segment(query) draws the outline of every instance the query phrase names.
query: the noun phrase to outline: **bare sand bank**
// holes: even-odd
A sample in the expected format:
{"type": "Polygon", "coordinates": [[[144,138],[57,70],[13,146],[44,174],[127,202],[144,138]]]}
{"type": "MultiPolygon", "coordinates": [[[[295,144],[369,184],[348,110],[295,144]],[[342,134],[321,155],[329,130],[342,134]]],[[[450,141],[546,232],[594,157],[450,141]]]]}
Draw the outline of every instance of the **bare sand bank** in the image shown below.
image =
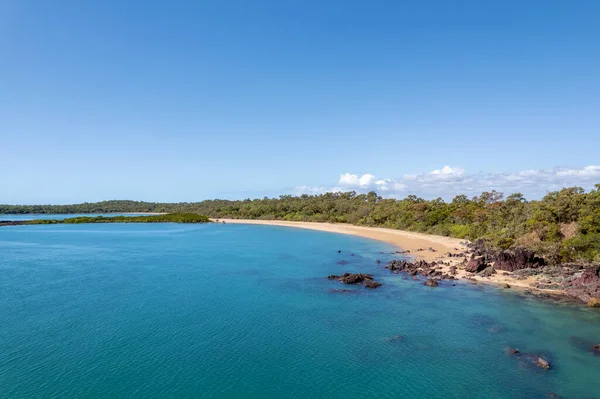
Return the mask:
{"type": "Polygon", "coordinates": [[[553,294],[561,294],[561,291],[553,290],[540,290],[533,287],[536,281],[534,277],[523,280],[518,280],[511,274],[505,275],[500,271],[496,274],[489,277],[475,276],[465,271],[460,265],[465,257],[453,257],[447,255],[466,252],[465,240],[448,237],[398,230],[385,228],[357,226],[346,224],[342,224],[307,222],[297,222],[270,220],[224,219],[218,219],[231,224],[243,224],[266,225],[294,227],[343,234],[353,235],[382,241],[394,245],[401,251],[411,251],[404,256],[409,256],[417,260],[434,261],[448,263],[439,267],[444,273],[448,273],[451,266],[458,266],[456,278],[461,279],[466,279],[470,282],[503,286],[507,284],[511,287],[541,292],[542,291],[553,294]]]}

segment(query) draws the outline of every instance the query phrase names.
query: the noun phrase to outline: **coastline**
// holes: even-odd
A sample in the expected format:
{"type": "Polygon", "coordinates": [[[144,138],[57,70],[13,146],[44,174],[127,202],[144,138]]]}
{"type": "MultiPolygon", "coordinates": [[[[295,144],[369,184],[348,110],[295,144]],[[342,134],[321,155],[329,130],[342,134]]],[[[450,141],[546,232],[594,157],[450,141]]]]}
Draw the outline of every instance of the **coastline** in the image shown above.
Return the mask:
{"type": "MultiPolygon", "coordinates": [[[[439,264],[438,268],[444,273],[449,273],[452,266],[459,266],[465,257],[448,256],[448,254],[457,254],[466,252],[465,240],[449,237],[386,228],[359,226],[344,224],[309,222],[298,222],[274,220],[234,219],[211,219],[230,224],[242,224],[265,225],[291,227],[358,236],[385,242],[394,246],[400,251],[411,251],[404,254],[398,253],[398,255],[408,256],[416,260],[434,261],[440,263],[444,261],[445,265],[439,264]]],[[[489,277],[482,277],[473,275],[458,267],[455,274],[456,279],[473,284],[485,284],[503,287],[507,284],[511,287],[522,291],[527,290],[536,293],[543,293],[553,295],[567,296],[562,290],[541,289],[533,287],[538,278],[532,277],[519,281],[511,274],[503,276],[501,271],[489,277]]]]}

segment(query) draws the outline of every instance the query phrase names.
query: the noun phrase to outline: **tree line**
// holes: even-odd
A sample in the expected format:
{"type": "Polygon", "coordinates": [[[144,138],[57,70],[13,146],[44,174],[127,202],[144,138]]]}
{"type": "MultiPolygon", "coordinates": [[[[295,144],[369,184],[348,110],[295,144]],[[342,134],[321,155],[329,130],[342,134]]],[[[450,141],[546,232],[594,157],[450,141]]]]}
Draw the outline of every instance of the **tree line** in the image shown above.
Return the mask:
{"type": "Polygon", "coordinates": [[[206,216],[193,213],[174,213],[170,214],[149,215],[133,216],[99,216],[93,217],[87,216],[83,216],[61,219],[41,219],[13,221],[0,221],[0,226],[7,225],[36,225],[59,224],[78,224],[101,223],[206,223],[210,222],[210,218],[206,216]]]}
{"type": "Polygon", "coordinates": [[[283,195],[278,198],[271,198],[236,200],[209,200],[192,203],[160,203],[116,200],[72,205],[0,205],[0,213],[55,213],[59,214],[72,213],[153,212],[202,214],[215,218],[236,218],[345,223],[369,226],[375,226],[429,233],[473,240],[481,238],[486,240],[492,245],[503,249],[520,246],[532,249],[549,260],[555,262],[585,261],[589,262],[600,261],[600,183],[587,193],[582,187],[573,187],[547,193],[541,200],[527,201],[520,192],[506,196],[495,190],[470,198],[462,194],[447,202],[440,198],[428,200],[412,195],[400,200],[383,198],[374,192],[359,194],[354,191],[301,196],[283,195]]]}

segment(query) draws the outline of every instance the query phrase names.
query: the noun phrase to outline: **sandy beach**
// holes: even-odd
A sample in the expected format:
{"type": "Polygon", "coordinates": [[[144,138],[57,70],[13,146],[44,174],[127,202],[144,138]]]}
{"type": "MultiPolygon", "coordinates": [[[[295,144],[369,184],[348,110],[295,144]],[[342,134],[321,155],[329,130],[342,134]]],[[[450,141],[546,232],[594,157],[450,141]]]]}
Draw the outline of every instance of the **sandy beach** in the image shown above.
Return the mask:
{"type": "Polygon", "coordinates": [[[307,222],[297,222],[270,220],[224,219],[218,221],[233,224],[248,224],[282,226],[309,229],[334,233],[354,235],[386,242],[397,247],[399,251],[411,251],[404,256],[409,256],[414,259],[450,263],[439,267],[444,273],[448,273],[450,267],[455,264],[458,268],[456,278],[473,283],[489,284],[503,286],[507,284],[512,288],[523,289],[554,294],[560,294],[563,292],[556,290],[540,290],[532,286],[536,281],[534,277],[523,280],[518,280],[510,274],[505,276],[501,271],[490,277],[475,276],[467,272],[459,266],[464,258],[447,256],[447,255],[466,252],[465,240],[448,237],[384,228],[358,226],[346,224],[342,224],[307,222]]]}

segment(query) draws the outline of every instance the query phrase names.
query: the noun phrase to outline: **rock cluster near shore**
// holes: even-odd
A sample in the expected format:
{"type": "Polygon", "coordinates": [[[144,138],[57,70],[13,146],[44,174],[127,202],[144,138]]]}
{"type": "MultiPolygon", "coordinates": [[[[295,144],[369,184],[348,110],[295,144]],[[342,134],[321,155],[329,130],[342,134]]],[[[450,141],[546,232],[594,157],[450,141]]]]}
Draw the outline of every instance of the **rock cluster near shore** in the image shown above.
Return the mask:
{"type": "Polygon", "coordinates": [[[587,304],[591,307],[600,307],[600,265],[563,264],[559,265],[550,265],[543,259],[527,248],[515,248],[508,250],[493,250],[482,240],[478,240],[472,243],[467,243],[465,252],[449,253],[436,262],[397,260],[392,261],[385,267],[396,274],[403,272],[414,277],[419,275],[425,278],[437,281],[444,280],[451,280],[460,277],[474,283],[478,281],[475,277],[488,279],[498,274],[500,278],[489,280],[500,282],[506,289],[512,286],[506,282],[508,278],[515,281],[515,285],[538,290],[545,296],[553,297],[562,294],[587,304]],[[517,283],[524,280],[526,285],[517,283]]]}
{"type": "Polygon", "coordinates": [[[342,275],[329,275],[328,278],[330,280],[337,280],[345,284],[361,284],[368,288],[372,288],[372,289],[380,287],[382,284],[374,280],[371,274],[353,273],[345,273],[342,275]]]}

